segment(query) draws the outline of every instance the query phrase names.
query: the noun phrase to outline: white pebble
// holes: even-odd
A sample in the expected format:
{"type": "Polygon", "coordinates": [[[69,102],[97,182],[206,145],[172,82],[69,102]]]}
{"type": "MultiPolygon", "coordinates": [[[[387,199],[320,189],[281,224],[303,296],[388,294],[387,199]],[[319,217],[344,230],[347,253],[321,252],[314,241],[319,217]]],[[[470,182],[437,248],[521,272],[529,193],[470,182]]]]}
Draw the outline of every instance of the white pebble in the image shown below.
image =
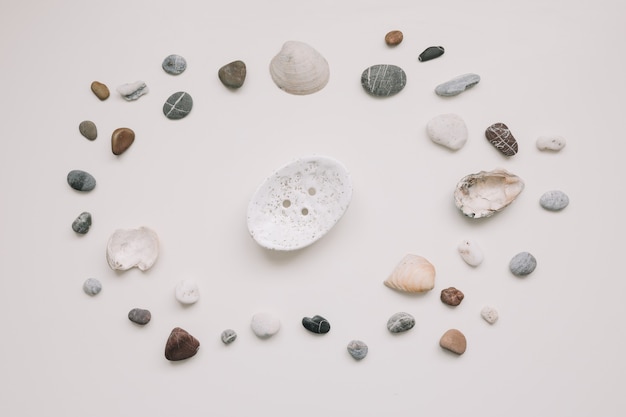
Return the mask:
{"type": "Polygon", "coordinates": [[[193,304],[198,301],[200,296],[199,289],[197,284],[194,280],[186,279],[179,282],[176,287],[175,292],[175,296],[177,300],[181,303],[186,305],[193,304]]]}
{"type": "Polygon", "coordinates": [[[260,338],[268,338],[274,335],[280,330],[281,324],[280,320],[276,317],[269,313],[260,312],[256,314],[252,317],[251,324],[252,331],[260,338]]]}
{"type": "Polygon", "coordinates": [[[497,321],[499,317],[498,313],[496,309],[490,306],[486,306],[481,310],[481,314],[482,318],[490,324],[494,324],[497,321]]]}
{"type": "Polygon", "coordinates": [[[452,150],[457,150],[463,147],[467,141],[468,137],[468,131],[465,123],[461,117],[455,114],[442,114],[431,119],[427,124],[427,133],[429,137],[433,142],[446,147],[452,150]]]}
{"type": "Polygon", "coordinates": [[[480,247],[472,240],[464,240],[459,243],[457,248],[459,253],[462,258],[468,265],[473,266],[477,266],[481,264],[484,258],[483,253],[480,247]]]}
{"type": "Polygon", "coordinates": [[[541,136],[536,140],[536,145],[539,150],[546,151],[544,150],[553,151],[559,151],[566,146],[566,141],[564,137],[558,136],[541,136]]]}

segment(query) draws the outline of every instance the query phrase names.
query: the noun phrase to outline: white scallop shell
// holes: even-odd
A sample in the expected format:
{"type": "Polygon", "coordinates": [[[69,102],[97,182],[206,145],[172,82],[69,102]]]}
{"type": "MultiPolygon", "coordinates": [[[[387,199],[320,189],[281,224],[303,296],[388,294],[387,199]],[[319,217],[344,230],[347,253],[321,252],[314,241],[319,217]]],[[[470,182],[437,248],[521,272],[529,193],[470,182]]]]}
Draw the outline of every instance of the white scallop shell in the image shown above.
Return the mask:
{"type": "Polygon", "coordinates": [[[319,156],[310,156],[301,158],[282,167],[264,181],[254,195],[248,206],[247,219],[248,229],[255,241],[265,248],[284,251],[300,249],[313,243],[326,234],[339,220],[348,208],[352,195],[352,186],[349,174],[342,164],[331,158],[319,156]]]}
{"type": "Polygon", "coordinates": [[[146,227],[142,227],[135,229],[122,229],[116,230],[108,240],[106,254],[107,261],[110,267],[114,270],[127,270],[133,267],[136,267],[143,271],[147,270],[153,266],[157,259],[159,250],[159,245],[158,238],[155,232],[146,227]]]}
{"type": "Polygon", "coordinates": [[[420,293],[429,291],[433,289],[436,275],[434,266],[425,258],[419,255],[407,254],[395,268],[389,277],[384,281],[384,285],[390,288],[404,292],[413,293],[420,293]]]}
{"type": "Polygon", "coordinates": [[[492,171],[484,171],[474,174],[467,175],[459,181],[454,192],[455,204],[466,216],[473,218],[489,217],[505,208],[514,201],[524,188],[524,181],[519,177],[503,169],[496,169],[492,171]]]}
{"type": "Polygon", "coordinates": [[[307,44],[302,42],[294,41],[289,41],[283,44],[281,51],[270,61],[270,74],[275,84],[281,89],[291,94],[298,95],[305,95],[314,93],[320,90],[328,83],[330,75],[328,62],[319,52],[307,44]]]}

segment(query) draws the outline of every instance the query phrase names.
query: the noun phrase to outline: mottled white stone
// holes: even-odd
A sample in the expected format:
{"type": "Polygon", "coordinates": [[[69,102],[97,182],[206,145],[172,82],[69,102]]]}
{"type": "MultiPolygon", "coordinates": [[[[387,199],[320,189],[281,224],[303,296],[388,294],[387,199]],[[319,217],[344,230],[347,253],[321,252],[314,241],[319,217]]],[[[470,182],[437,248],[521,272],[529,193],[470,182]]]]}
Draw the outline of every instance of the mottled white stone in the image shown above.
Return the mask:
{"type": "Polygon", "coordinates": [[[481,317],[490,324],[493,324],[498,320],[499,316],[498,312],[494,307],[490,306],[485,306],[481,311],[481,317]]]}
{"type": "Polygon", "coordinates": [[[252,317],[251,324],[251,329],[258,337],[263,338],[268,338],[274,335],[279,331],[281,327],[281,323],[279,319],[273,315],[265,312],[261,312],[256,314],[252,317]]]}
{"type": "Polygon", "coordinates": [[[474,267],[480,265],[483,261],[484,257],[483,253],[481,249],[475,241],[466,239],[460,242],[457,247],[459,253],[462,259],[469,265],[474,267]]]}
{"type": "Polygon", "coordinates": [[[433,142],[453,150],[457,150],[463,147],[467,141],[468,137],[468,129],[463,119],[459,116],[455,114],[442,114],[431,119],[427,124],[427,135],[433,142]]]}
{"type": "Polygon", "coordinates": [[[179,282],[176,287],[175,292],[175,296],[178,301],[183,304],[187,305],[196,303],[199,299],[200,295],[199,288],[197,284],[194,280],[186,279],[179,282]]]}
{"type": "Polygon", "coordinates": [[[541,136],[536,140],[536,145],[539,150],[546,151],[554,151],[558,152],[566,146],[566,141],[564,137],[560,136],[541,136]]]}

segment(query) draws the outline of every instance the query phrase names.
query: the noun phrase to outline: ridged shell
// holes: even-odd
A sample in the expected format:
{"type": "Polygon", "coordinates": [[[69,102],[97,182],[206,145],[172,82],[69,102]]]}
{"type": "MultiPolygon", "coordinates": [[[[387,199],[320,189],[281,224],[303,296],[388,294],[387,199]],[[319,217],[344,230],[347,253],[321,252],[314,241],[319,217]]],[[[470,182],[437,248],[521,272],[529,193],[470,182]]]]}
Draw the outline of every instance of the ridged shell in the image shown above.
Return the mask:
{"type": "Polygon", "coordinates": [[[155,232],[146,227],[141,227],[137,229],[124,229],[116,230],[108,240],[106,254],[107,261],[110,267],[114,270],[127,270],[133,267],[137,267],[141,270],[144,271],[152,267],[158,257],[159,247],[158,237],[155,232]]]}
{"type": "Polygon", "coordinates": [[[291,94],[298,95],[305,95],[314,93],[320,90],[328,83],[330,74],[328,62],[319,52],[307,44],[302,42],[294,41],[288,41],[283,46],[280,52],[271,60],[270,67],[270,73],[273,80],[279,88],[291,94]]]}
{"type": "Polygon", "coordinates": [[[454,193],[455,205],[467,216],[473,218],[489,217],[505,208],[514,201],[524,188],[524,181],[519,177],[503,169],[498,169],[491,171],[482,171],[478,173],[467,175],[458,182],[454,193]]]}
{"type": "Polygon", "coordinates": [[[395,268],[391,274],[383,283],[388,287],[397,290],[410,293],[420,293],[429,291],[434,288],[435,274],[435,268],[428,260],[423,257],[417,255],[407,254],[395,268]]]}

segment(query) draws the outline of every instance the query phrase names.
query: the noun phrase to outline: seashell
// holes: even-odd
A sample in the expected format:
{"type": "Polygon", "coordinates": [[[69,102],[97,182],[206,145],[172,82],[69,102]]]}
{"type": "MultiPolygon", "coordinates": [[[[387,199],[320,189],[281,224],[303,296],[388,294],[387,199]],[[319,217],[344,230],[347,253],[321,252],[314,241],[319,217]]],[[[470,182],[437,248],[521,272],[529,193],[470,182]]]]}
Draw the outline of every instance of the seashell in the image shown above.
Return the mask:
{"type": "Polygon", "coordinates": [[[137,267],[143,271],[147,270],[152,267],[158,257],[159,245],[158,238],[155,232],[146,227],[141,227],[136,229],[122,229],[116,230],[108,240],[106,254],[107,261],[110,267],[114,270],[127,270],[133,267],[137,267]]]}
{"type": "Polygon", "coordinates": [[[125,100],[130,101],[136,100],[143,95],[148,94],[149,90],[145,82],[141,81],[135,81],[137,82],[124,84],[119,86],[116,90],[125,100]]]}
{"type": "Polygon", "coordinates": [[[388,287],[397,290],[410,293],[420,293],[429,291],[434,288],[435,274],[435,268],[428,260],[423,257],[417,255],[407,254],[396,267],[388,278],[383,283],[388,287]]]}
{"type": "Polygon", "coordinates": [[[190,358],[198,352],[201,343],[193,336],[185,330],[179,327],[175,327],[171,332],[166,343],[165,354],[166,359],[172,361],[178,361],[190,358]]]}
{"type": "Polygon", "coordinates": [[[322,89],[328,83],[330,74],[328,62],[319,52],[307,44],[302,42],[294,41],[289,41],[284,43],[280,52],[270,61],[270,74],[275,84],[281,89],[291,94],[298,95],[306,95],[314,93],[322,89]]]}
{"type": "Polygon", "coordinates": [[[388,320],[387,325],[387,329],[392,333],[398,333],[405,332],[411,329],[415,326],[416,322],[414,317],[410,314],[405,312],[398,312],[391,316],[388,320]]]}
{"type": "Polygon", "coordinates": [[[334,159],[318,156],[312,156],[299,159],[282,167],[263,182],[256,192],[248,206],[247,221],[250,234],[259,245],[269,249],[286,251],[300,249],[313,243],[326,234],[342,217],[351,200],[352,188],[350,177],[344,166],[334,159]]]}
{"type": "Polygon", "coordinates": [[[454,193],[455,205],[467,216],[473,218],[478,218],[489,217],[505,208],[514,201],[524,188],[524,181],[519,177],[503,169],[496,169],[492,171],[482,171],[478,173],[465,176],[458,182],[454,193]]]}
{"type": "Polygon", "coordinates": [[[481,264],[484,258],[483,252],[476,242],[472,240],[463,240],[458,244],[457,249],[461,257],[468,265],[473,266],[477,266],[481,264]]]}

